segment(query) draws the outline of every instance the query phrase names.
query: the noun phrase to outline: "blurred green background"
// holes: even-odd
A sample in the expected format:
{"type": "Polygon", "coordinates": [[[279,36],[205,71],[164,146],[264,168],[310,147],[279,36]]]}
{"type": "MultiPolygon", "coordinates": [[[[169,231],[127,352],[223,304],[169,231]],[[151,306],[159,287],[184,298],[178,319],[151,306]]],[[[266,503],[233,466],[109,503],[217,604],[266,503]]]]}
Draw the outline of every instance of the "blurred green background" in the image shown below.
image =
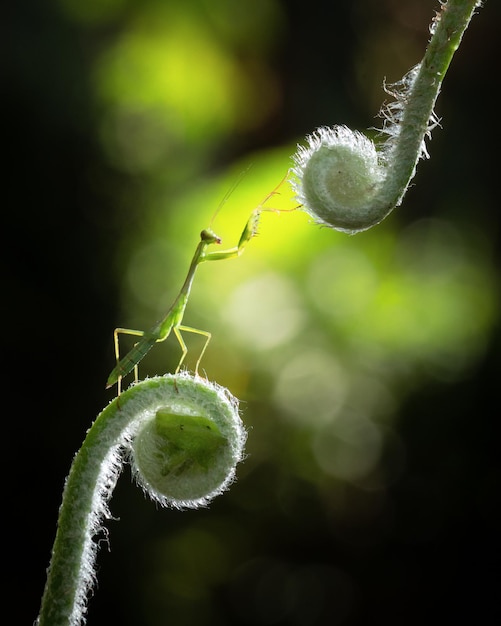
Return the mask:
{"type": "MultiPolygon", "coordinates": [[[[199,267],[184,322],[214,335],[201,365],[208,376],[238,396],[249,433],[247,457],[231,490],[202,511],[158,511],[133,484],[126,468],[111,503],[109,547],[103,534],[98,560],[98,584],[89,606],[88,625],[330,625],[454,623],[459,617],[477,623],[494,610],[495,506],[499,501],[498,421],[500,276],[498,174],[495,170],[497,119],[491,75],[499,60],[500,4],[490,0],[472,23],[446,77],[436,112],[442,119],[403,205],[377,228],[353,237],[314,226],[304,213],[263,214],[260,231],[241,258],[199,267]]],[[[354,0],[350,2],[255,0],[52,0],[11,4],[4,25],[6,174],[4,299],[7,387],[13,412],[4,446],[8,452],[4,517],[16,551],[9,566],[11,589],[7,603],[21,625],[35,619],[44,584],[64,478],[92,420],[113,396],[103,386],[113,363],[112,331],[115,326],[144,329],[163,316],[181,286],[202,227],[208,227],[221,200],[243,171],[247,171],[211,224],[228,248],[235,244],[251,211],[283,179],[297,143],[320,125],[343,123],[360,130],[380,124],[376,115],[385,97],[381,83],[396,81],[422,57],[429,36],[428,25],[439,3],[431,0],[354,0]]],[[[142,376],[174,371],[180,355],[175,339],[170,338],[142,362],[142,376]]],[[[188,367],[193,368],[201,345],[200,338],[188,336],[188,367]]],[[[291,193],[285,185],[269,206],[292,207],[291,193]]]]}

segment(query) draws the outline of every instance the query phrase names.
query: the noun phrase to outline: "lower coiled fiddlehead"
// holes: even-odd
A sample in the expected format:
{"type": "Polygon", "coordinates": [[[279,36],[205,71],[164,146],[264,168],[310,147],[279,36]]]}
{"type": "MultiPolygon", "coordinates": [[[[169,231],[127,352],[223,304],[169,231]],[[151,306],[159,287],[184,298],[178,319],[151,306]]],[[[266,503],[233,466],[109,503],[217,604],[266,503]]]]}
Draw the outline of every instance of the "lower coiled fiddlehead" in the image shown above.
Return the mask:
{"type": "Polygon", "coordinates": [[[55,540],[40,612],[37,622],[38,626],[75,626],[82,623],[85,614],[87,598],[95,580],[94,567],[97,548],[95,537],[103,528],[103,520],[110,517],[108,503],[123,465],[127,460],[131,463],[136,481],[151,498],[162,505],[178,508],[194,508],[206,505],[211,499],[225,490],[234,479],[236,465],[242,459],[246,433],[239,415],[238,402],[226,389],[197,377],[185,373],[148,379],[130,387],[104,409],[89,430],[82,446],[75,457],[65,485],[55,540]]]}

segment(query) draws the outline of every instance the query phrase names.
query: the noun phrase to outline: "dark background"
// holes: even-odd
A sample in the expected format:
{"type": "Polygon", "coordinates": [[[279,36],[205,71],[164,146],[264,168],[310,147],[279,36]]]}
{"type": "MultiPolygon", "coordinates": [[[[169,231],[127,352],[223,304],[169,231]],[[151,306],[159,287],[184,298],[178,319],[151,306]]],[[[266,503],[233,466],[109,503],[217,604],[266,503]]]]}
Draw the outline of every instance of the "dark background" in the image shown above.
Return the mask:
{"type": "MultiPolygon", "coordinates": [[[[288,471],[287,455],[275,462],[257,457],[230,491],[203,511],[159,511],[132,486],[126,469],[110,506],[119,521],[109,521],[111,551],[103,542],[98,559],[98,583],[89,606],[88,624],[368,624],[492,623],[499,612],[497,573],[498,550],[499,438],[500,328],[496,318],[485,331],[486,344],[479,357],[461,376],[447,380],[430,377],[401,397],[393,427],[405,449],[405,463],[383,492],[336,480],[335,487],[317,470],[317,483],[288,471]]],[[[111,330],[123,322],[116,246],[137,228],[141,211],[135,204],[151,181],[147,175],[117,167],[103,148],[99,128],[103,106],[95,94],[92,72],[97,58],[129,23],[138,6],[131,1],[119,3],[115,14],[104,21],[78,19],[65,8],[70,2],[11,2],[3,26],[4,184],[7,190],[3,209],[4,259],[4,422],[8,427],[4,440],[4,534],[8,566],[5,604],[11,623],[30,624],[37,614],[54,534],[64,478],[92,420],[111,398],[102,386],[112,365],[111,330]]],[[[282,1],[278,43],[264,51],[261,61],[274,75],[279,96],[271,113],[252,128],[222,135],[217,145],[186,167],[185,184],[195,171],[222,169],[244,154],[296,141],[320,124],[343,123],[364,129],[382,102],[381,76],[396,80],[419,59],[428,38],[427,27],[437,3],[418,0],[297,3],[282,1]]],[[[489,271],[499,272],[498,108],[495,94],[499,61],[500,4],[489,0],[473,21],[446,77],[438,109],[446,128],[435,132],[431,161],[421,164],[414,186],[397,219],[396,231],[456,198],[449,212],[465,231],[481,231],[489,251],[489,271]]],[[[258,380],[245,400],[247,413],[267,408],[267,383],[258,380]]],[[[301,433],[281,426],[280,437],[301,438],[301,433]]],[[[184,184],[182,172],[171,183],[176,189],[184,184]]],[[[248,49],[232,50],[244,57],[248,49]]]]}

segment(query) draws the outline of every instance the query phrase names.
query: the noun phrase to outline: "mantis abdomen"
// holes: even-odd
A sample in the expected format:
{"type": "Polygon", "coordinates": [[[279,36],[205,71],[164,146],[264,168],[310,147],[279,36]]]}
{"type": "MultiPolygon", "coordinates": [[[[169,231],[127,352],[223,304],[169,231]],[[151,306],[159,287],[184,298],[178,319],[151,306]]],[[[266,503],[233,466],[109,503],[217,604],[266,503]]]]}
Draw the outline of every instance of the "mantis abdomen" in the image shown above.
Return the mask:
{"type": "Polygon", "coordinates": [[[149,334],[141,337],[137,343],[133,347],[117,364],[109,376],[106,387],[108,388],[115,384],[120,379],[130,373],[134,368],[144,357],[158,340],[158,337],[149,334]]]}

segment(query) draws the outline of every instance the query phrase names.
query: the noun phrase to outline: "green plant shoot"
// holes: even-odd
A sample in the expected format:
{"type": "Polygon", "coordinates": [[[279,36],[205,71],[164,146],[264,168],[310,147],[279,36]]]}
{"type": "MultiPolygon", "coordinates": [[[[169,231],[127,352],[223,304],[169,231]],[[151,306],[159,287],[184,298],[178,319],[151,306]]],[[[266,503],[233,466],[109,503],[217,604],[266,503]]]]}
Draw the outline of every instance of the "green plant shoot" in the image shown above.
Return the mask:
{"type": "MultiPolygon", "coordinates": [[[[198,374],[198,367],[211,338],[210,332],[183,325],[182,321],[189,297],[193,281],[197,268],[202,262],[229,259],[239,256],[244,250],[246,245],[257,233],[260,216],[263,211],[280,212],[285,210],[269,208],[263,206],[271,197],[278,193],[278,189],[286,179],[287,175],[282,180],[265,198],[251,214],[243,230],[237,245],[224,251],[208,252],[207,248],[213,244],[221,244],[221,238],[210,228],[202,230],[198,244],[193,257],[185,280],[177,297],[164,318],[147,331],[143,331],[124,328],[116,328],[114,332],[114,340],[115,354],[117,363],[107,379],[106,389],[118,384],[118,396],[121,392],[121,380],[134,369],[136,382],[138,378],[138,365],[155,343],[165,341],[173,330],[182,351],[182,355],[174,373],[179,371],[188,351],[181,332],[189,332],[205,336],[205,341],[195,366],[195,374],[198,374]],[[124,357],[120,358],[119,335],[131,335],[141,338],[124,357]]],[[[214,216],[233,190],[233,186],[220,204],[214,216]]]]}

